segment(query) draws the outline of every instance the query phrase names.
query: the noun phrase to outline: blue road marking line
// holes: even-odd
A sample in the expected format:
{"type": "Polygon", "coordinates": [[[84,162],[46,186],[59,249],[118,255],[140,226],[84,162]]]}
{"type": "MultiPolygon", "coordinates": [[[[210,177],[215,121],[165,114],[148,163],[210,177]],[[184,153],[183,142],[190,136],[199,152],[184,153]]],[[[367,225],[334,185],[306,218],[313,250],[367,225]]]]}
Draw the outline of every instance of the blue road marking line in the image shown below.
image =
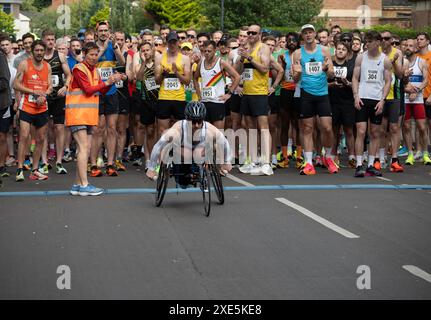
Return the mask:
{"type": "MultiPolygon", "coordinates": [[[[337,185],[274,185],[248,186],[230,186],[224,187],[224,191],[254,191],[299,190],[338,190],[343,189],[347,190],[360,189],[365,190],[369,189],[404,190],[431,190],[431,185],[399,185],[377,184],[339,184],[337,185]]],[[[55,190],[51,191],[30,191],[8,192],[0,192],[0,197],[11,197],[15,196],[19,197],[30,196],[59,196],[70,195],[69,190],[55,190]]],[[[155,193],[155,189],[151,188],[125,188],[123,189],[106,189],[104,193],[108,195],[123,194],[140,194],[155,193]]],[[[186,189],[168,188],[165,193],[190,193],[201,192],[200,188],[190,188],[186,189]]]]}

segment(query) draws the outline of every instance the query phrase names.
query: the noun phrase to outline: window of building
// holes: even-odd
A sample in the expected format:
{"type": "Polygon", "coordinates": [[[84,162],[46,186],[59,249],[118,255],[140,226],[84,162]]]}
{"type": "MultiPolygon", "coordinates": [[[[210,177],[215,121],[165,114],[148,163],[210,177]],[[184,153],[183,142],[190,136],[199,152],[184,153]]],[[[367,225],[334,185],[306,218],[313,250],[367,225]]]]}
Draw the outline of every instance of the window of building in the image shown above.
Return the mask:
{"type": "Polygon", "coordinates": [[[1,5],[2,9],[2,11],[6,13],[6,14],[10,14],[12,12],[12,8],[11,4],[7,3],[5,3],[1,5]]]}

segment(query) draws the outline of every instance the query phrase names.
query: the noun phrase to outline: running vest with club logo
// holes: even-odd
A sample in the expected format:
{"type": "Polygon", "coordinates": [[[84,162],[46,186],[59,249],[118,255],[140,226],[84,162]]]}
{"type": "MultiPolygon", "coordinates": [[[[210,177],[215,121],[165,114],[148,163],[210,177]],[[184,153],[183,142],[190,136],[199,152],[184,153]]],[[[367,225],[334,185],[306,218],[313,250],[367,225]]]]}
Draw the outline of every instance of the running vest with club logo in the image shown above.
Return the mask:
{"type": "MultiPolygon", "coordinates": [[[[246,59],[244,61],[244,69],[242,74],[243,84],[243,91],[244,95],[268,95],[268,81],[269,76],[267,72],[263,73],[259,72],[253,64],[246,59]]],[[[263,44],[259,43],[250,55],[254,61],[261,64],[261,60],[258,53],[263,44]]]]}
{"type": "Polygon", "coordinates": [[[308,53],[302,45],[301,50],[301,64],[302,68],[301,85],[303,90],[308,93],[315,96],[323,96],[328,94],[328,89],[326,73],[323,70],[324,61],[325,59],[323,54],[321,45],[317,45],[315,51],[312,53],[308,53]]]}
{"type": "MultiPolygon", "coordinates": [[[[164,100],[185,101],[185,89],[179,78],[175,74],[172,70],[172,65],[168,61],[168,56],[165,51],[162,56],[161,65],[163,69],[168,71],[168,75],[164,78],[160,86],[159,96],[159,100],[164,100]]],[[[175,61],[180,74],[184,75],[184,70],[182,62],[182,54],[178,53],[175,61]]]]}
{"type": "MultiPolygon", "coordinates": [[[[386,100],[389,100],[400,99],[400,82],[398,78],[396,76],[394,72],[394,68],[392,64],[391,73],[392,73],[391,78],[391,84],[389,93],[387,97],[386,96],[386,100]]],[[[392,47],[391,52],[387,55],[390,60],[392,61],[397,51],[396,48],[392,47]]]]}
{"type": "MultiPolygon", "coordinates": [[[[42,60],[42,70],[37,70],[34,65],[32,58],[27,58],[27,71],[24,72],[23,76],[23,80],[22,84],[27,88],[33,90],[37,90],[45,92],[48,90],[49,86],[48,79],[49,71],[49,67],[48,63],[42,60]]],[[[37,106],[37,96],[32,94],[23,94],[21,100],[20,106],[20,110],[21,110],[30,114],[38,114],[47,111],[47,105],[46,101],[42,106],[37,106]]]]}
{"type": "MultiPolygon", "coordinates": [[[[416,87],[420,87],[424,79],[422,70],[420,69],[419,64],[421,60],[421,58],[417,56],[413,65],[408,68],[412,70],[412,75],[409,76],[409,81],[412,85],[416,87]]],[[[424,100],[423,93],[422,90],[417,96],[415,100],[410,102],[409,98],[409,94],[405,93],[405,103],[414,104],[423,104],[424,100]]]]}
{"type": "Polygon", "coordinates": [[[219,97],[223,96],[225,92],[225,81],[223,71],[221,67],[221,60],[219,57],[212,69],[205,69],[205,57],[201,64],[200,72],[202,80],[202,85],[201,94],[203,102],[208,102],[224,104],[224,101],[219,100],[219,97]]]}
{"type": "MultiPolygon", "coordinates": [[[[106,82],[110,75],[114,74],[114,69],[116,66],[116,60],[115,52],[113,46],[111,42],[109,42],[107,47],[102,56],[100,57],[96,66],[97,70],[102,81],[106,82]]],[[[116,93],[117,89],[116,85],[113,85],[110,89],[106,94],[107,95],[112,95],[116,93]]]]}
{"type": "Polygon", "coordinates": [[[359,84],[359,97],[362,99],[368,99],[380,101],[383,97],[383,93],[385,82],[384,75],[385,69],[384,64],[384,60],[386,56],[382,53],[375,59],[369,59],[368,52],[364,52],[361,67],[360,79],[359,84]]]}
{"type": "Polygon", "coordinates": [[[62,63],[60,59],[59,54],[57,50],[54,50],[54,51],[53,55],[51,59],[43,59],[51,66],[53,91],[48,97],[48,98],[53,99],[57,98],[57,96],[58,90],[64,86],[64,77],[65,77],[62,66],[62,63]]]}

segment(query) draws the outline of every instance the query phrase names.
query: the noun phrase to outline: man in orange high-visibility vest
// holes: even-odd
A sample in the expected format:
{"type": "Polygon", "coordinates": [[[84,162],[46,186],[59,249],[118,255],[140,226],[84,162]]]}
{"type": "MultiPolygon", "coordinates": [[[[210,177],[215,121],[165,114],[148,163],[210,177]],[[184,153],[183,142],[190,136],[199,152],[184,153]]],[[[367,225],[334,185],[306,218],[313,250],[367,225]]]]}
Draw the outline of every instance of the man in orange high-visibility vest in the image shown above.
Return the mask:
{"type": "Polygon", "coordinates": [[[95,66],[98,60],[99,48],[93,41],[85,45],[83,50],[85,57],[84,61],[76,65],[72,72],[72,81],[66,96],[65,115],[65,124],[69,127],[78,146],[77,165],[77,171],[75,183],[70,191],[71,195],[79,195],[83,196],[92,195],[98,195],[103,194],[104,190],[89,184],[87,177],[87,165],[91,143],[91,135],[92,127],[98,124],[99,98],[99,94],[104,94],[109,90],[112,85],[121,80],[122,75],[118,73],[112,74],[104,83],[100,78],[95,66]]]}

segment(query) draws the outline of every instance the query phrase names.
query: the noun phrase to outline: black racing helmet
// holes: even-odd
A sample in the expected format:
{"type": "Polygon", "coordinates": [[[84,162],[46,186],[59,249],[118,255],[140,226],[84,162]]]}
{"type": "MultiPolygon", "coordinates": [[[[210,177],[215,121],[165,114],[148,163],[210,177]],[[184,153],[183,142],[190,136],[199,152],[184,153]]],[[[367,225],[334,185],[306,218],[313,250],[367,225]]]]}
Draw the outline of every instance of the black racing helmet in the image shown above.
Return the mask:
{"type": "Polygon", "coordinates": [[[201,102],[197,101],[191,101],[189,102],[188,102],[185,108],[185,118],[188,120],[204,120],[206,116],[206,109],[205,105],[201,102]]]}

